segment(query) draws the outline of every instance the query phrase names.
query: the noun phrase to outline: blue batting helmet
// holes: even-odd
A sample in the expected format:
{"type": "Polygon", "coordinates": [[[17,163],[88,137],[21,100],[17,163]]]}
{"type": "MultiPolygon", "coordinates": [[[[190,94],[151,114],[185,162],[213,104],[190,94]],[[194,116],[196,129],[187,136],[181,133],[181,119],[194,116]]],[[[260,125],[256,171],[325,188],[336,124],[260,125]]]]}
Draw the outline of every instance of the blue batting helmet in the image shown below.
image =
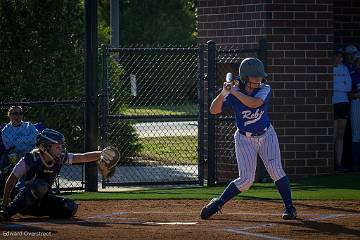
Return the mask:
{"type": "Polygon", "coordinates": [[[246,85],[248,81],[248,77],[261,77],[263,78],[261,84],[259,84],[259,87],[264,83],[266,82],[269,75],[265,72],[264,65],[261,60],[257,58],[249,57],[250,58],[245,58],[241,63],[239,67],[239,74],[236,79],[244,85],[246,85]]]}
{"type": "Polygon", "coordinates": [[[245,58],[241,63],[239,69],[239,74],[240,78],[247,77],[267,77],[268,75],[269,74],[265,73],[264,66],[262,62],[262,61],[257,58],[245,58]]]}

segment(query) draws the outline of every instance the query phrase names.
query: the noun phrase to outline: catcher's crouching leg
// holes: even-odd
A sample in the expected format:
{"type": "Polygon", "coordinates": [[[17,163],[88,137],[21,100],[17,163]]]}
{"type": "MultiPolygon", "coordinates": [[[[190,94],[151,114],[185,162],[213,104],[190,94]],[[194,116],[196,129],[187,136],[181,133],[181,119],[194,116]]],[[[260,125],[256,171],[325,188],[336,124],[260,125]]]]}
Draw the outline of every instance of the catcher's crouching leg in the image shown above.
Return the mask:
{"type": "Polygon", "coordinates": [[[30,209],[42,199],[47,193],[49,188],[48,189],[48,184],[45,180],[41,179],[36,179],[31,185],[27,186],[19,191],[19,193],[15,196],[13,201],[6,207],[2,210],[1,214],[5,220],[9,219],[9,218],[17,213],[21,213],[25,211],[25,213],[27,209],[30,209]]]}
{"type": "Polygon", "coordinates": [[[32,194],[36,199],[40,200],[47,194],[49,190],[49,186],[48,182],[42,179],[36,179],[31,185],[30,189],[31,189],[32,194]]]}
{"type": "MultiPolygon", "coordinates": [[[[55,216],[57,218],[69,218],[73,217],[76,213],[78,208],[78,205],[74,200],[70,199],[66,199],[64,198],[61,205],[62,211],[60,215],[55,216]]],[[[54,217],[54,216],[51,217],[55,218],[54,217]]]]}
{"type": "Polygon", "coordinates": [[[42,204],[41,205],[42,212],[46,212],[47,214],[50,218],[61,219],[67,219],[73,217],[76,213],[78,208],[78,204],[76,204],[74,200],[70,199],[68,199],[50,194],[48,194],[43,200],[42,204]]]}

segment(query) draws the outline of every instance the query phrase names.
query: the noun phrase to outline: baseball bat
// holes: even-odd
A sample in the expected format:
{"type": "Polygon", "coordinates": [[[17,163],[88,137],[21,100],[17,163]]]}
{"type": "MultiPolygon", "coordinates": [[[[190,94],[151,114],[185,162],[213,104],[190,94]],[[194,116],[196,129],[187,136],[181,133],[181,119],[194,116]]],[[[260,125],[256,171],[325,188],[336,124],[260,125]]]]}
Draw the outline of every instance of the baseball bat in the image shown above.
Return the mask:
{"type": "MultiPolygon", "coordinates": [[[[232,83],[232,73],[230,72],[229,71],[226,75],[226,82],[228,83],[232,83]]],[[[226,88],[229,92],[230,91],[232,86],[231,85],[227,85],[229,86],[226,86],[226,88]]]]}

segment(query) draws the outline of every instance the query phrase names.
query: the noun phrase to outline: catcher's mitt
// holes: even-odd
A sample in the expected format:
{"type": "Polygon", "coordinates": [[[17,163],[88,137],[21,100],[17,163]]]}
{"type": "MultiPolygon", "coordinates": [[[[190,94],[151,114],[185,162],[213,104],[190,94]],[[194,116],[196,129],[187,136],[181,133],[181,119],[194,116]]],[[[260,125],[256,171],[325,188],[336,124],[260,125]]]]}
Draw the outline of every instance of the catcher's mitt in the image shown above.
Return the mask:
{"type": "Polygon", "coordinates": [[[115,171],[115,168],[117,164],[120,160],[120,154],[118,150],[114,147],[110,146],[105,148],[101,151],[100,158],[97,162],[97,165],[100,172],[102,176],[106,178],[110,178],[114,175],[115,171]]]}

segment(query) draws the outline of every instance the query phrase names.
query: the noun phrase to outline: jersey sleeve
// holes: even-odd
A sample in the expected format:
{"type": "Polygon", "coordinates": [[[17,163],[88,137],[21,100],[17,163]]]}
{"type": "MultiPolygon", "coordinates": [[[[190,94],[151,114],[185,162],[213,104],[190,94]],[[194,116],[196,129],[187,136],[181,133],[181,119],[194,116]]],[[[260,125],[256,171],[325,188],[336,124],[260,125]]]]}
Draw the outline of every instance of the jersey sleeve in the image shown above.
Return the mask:
{"type": "Polygon", "coordinates": [[[222,107],[222,112],[227,112],[233,109],[233,104],[234,100],[233,97],[234,99],[233,95],[229,94],[225,97],[222,107]]]}
{"type": "Polygon", "coordinates": [[[14,175],[18,178],[20,178],[25,175],[29,168],[26,163],[23,157],[15,166],[12,171],[14,175]]]}
{"type": "Polygon", "coordinates": [[[271,87],[268,85],[264,85],[254,96],[255,98],[259,98],[263,100],[263,102],[265,102],[269,99],[271,91],[271,87]]]}
{"type": "Polygon", "coordinates": [[[64,162],[64,164],[68,165],[72,165],[73,160],[74,158],[74,154],[72,153],[67,153],[66,158],[64,162]]]}

